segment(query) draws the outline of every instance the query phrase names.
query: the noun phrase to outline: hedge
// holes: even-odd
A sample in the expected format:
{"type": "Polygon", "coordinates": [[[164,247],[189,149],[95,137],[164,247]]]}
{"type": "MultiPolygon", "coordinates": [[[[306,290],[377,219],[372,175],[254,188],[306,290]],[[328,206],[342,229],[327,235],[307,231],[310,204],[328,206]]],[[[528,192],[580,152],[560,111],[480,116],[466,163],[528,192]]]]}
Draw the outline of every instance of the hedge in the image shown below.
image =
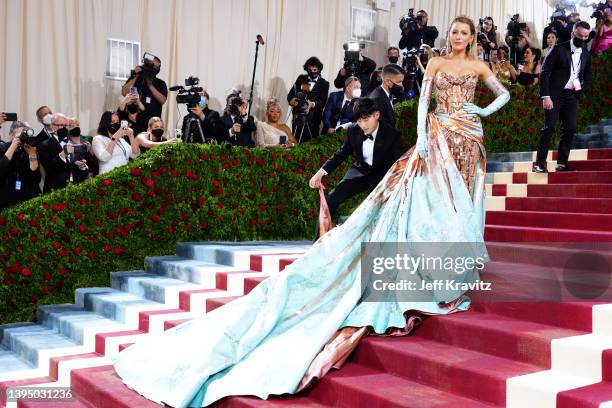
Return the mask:
{"type": "MultiPolygon", "coordinates": [[[[340,145],[344,134],[319,138],[289,151],[277,149],[226,149],[220,146],[187,144],[164,146],[151,150],[126,166],[82,183],[34,199],[3,211],[0,217],[0,323],[34,320],[37,304],[73,303],[74,289],[81,287],[109,285],[109,271],[141,269],[144,257],[174,253],[176,243],[182,241],[225,240],[233,241],[275,239],[311,239],[318,210],[318,193],[307,186],[308,179],[340,145]]],[[[535,91],[512,87],[513,99],[501,112],[485,120],[486,144],[490,151],[510,151],[534,149],[543,115],[535,91]]],[[[582,102],[579,116],[580,130],[610,111],[609,55],[594,62],[596,80],[591,94],[598,100],[587,107],[586,100],[582,102]]],[[[408,146],[415,140],[415,99],[398,106],[398,126],[408,146]]],[[[341,167],[328,178],[330,188],[338,182],[345,169],[341,167]]],[[[479,88],[477,102],[482,105],[492,98],[479,88]]],[[[360,197],[345,204],[344,212],[357,204],[360,197]]]]}

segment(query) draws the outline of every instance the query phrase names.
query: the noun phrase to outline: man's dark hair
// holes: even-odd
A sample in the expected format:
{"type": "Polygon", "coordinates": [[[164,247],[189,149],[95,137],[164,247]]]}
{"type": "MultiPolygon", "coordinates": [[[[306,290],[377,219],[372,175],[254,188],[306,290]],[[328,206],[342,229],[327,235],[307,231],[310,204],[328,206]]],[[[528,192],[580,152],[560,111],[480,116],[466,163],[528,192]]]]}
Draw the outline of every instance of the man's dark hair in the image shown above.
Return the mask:
{"type": "Polygon", "coordinates": [[[400,52],[400,50],[397,46],[393,45],[392,45],[390,46],[389,46],[387,50],[387,54],[392,50],[398,50],[396,51],[400,52]]]}
{"type": "Polygon", "coordinates": [[[354,105],[353,110],[355,116],[355,120],[357,120],[369,117],[376,112],[381,112],[375,100],[365,97],[356,100],[354,105]]]}
{"type": "Polygon", "coordinates": [[[41,106],[36,110],[36,114],[37,118],[41,119],[42,120],[41,116],[40,118],[40,113],[43,109],[48,108],[49,108],[48,106],[44,105],[42,106],[41,106]]]}
{"type": "Polygon", "coordinates": [[[105,111],[102,115],[97,129],[97,133],[100,135],[107,136],[109,135],[110,127],[110,126],[112,122],[112,117],[114,113],[115,112],[109,111],[105,111]]]}
{"type": "Polygon", "coordinates": [[[406,74],[404,69],[399,66],[395,64],[388,64],[383,67],[382,75],[385,76],[404,75],[406,74]]]}
{"type": "Polygon", "coordinates": [[[573,31],[575,31],[579,28],[584,28],[588,30],[591,28],[588,22],[584,21],[579,21],[575,23],[573,27],[573,31]]]}
{"type": "Polygon", "coordinates": [[[316,66],[320,72],[323,70],[323,66],[322,62],[316,57],[314,56],[309,58],[308,58],[303,66],[303,70],[307,71],[308,66],[316,66]]]}

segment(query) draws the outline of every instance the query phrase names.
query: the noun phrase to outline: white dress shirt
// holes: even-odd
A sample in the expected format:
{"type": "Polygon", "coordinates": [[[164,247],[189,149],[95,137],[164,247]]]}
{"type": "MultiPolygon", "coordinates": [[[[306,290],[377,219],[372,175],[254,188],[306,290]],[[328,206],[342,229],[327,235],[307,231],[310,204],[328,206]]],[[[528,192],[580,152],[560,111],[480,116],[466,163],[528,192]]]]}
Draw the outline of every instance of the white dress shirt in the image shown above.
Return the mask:
{"type": "Polygon", "coordinates": [[[362,149],[364,161],[369,165],[372,166],[373,162],[374,144],[375,146],[376,137],[380,126],[379,124],[372,134],[373,140],[367,139],[364,140],[362,149]]]}
{"type": "Polygon", "coordinates": [[[579,75],[581,63],[582,49],[575,46],[573,42],[574,41],[570,41],[570,45],[572,53],[572,63],[570,77],[568,81],[565,86],[565,89],[575,90],[575,81],[579,81],[579,75]]]}
{"type": "Polygon", "coordinates": [[[111,140],[109,137],[98,135],[93,138],[92,147],[94,154],[99,162],[99,174],[107,173],[115,168],[127,164],[130,158],[134,158],[138,156],[138,154],[133,153],[130,144],[126,142],[123,138],[120,138],[115,145],[112,154],[108,152],[107,147],[111,140]]]}

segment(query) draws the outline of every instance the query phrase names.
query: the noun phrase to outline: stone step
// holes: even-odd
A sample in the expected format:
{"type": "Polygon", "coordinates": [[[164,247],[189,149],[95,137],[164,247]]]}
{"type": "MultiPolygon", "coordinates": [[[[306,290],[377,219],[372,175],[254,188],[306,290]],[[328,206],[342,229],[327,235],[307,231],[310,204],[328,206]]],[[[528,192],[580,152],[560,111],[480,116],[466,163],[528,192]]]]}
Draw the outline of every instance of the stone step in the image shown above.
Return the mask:
{"type": "Polygon", "coordinates": [[[111,288],[128,293],[156,302],[164,304],[169,308],[179,308],[179,294],[184,291],[204,289],[204,286],[181,280],[167,277],[162,275],[149,273],[142,271],[132,271],[128,272],[111,272],[111,288]]]}

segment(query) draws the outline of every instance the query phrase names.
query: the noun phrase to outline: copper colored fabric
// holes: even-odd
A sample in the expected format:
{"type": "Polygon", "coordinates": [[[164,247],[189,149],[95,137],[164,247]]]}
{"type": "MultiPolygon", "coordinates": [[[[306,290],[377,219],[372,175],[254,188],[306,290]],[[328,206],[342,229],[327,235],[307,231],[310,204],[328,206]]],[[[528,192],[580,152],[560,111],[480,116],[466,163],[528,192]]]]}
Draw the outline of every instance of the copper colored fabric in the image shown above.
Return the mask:
{"type": "Polygon", "coordinates": [[[319,224],[320,237],[321,236],[328,232],[332,227],[332,222],[330,213],[325,197],[324,191],[322,185],[319,189],[320,201],[319,224]]]}

